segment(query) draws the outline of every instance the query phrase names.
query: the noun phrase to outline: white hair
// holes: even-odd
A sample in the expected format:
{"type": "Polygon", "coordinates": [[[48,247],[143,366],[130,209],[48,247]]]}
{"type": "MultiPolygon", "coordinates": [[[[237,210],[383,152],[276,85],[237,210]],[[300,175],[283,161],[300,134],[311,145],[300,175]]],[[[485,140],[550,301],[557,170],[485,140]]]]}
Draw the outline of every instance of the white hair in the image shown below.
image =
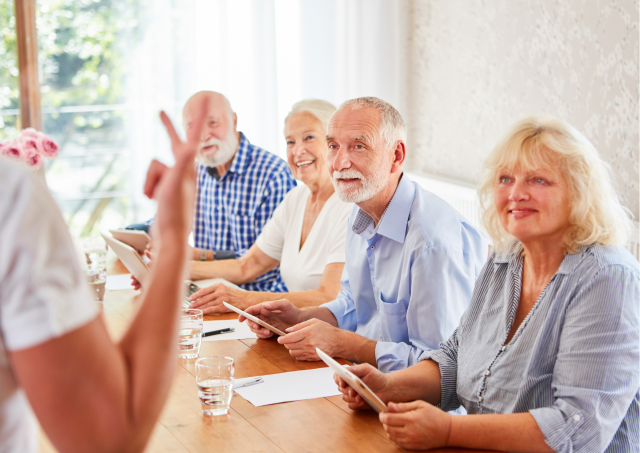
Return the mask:
{"type": "Polygon", "coordinates": [[[341,104],[340,109],[348,107],[354,110],[365,108],[374,108],[379,112],[380,116],[379,132],[385,141],[388,148],[395,150],[396,143],[401,140],[406,142],[406,126],[402,117],[398,111],[389,103],[376,97],[362,97],[345,101],[341,104]]]}
{"type": "Polygon", "coordinates": [[[294,104],[284,120],[285,124],[292,115],[302,112],[306,112],[314,116],[322,125],[325,131],[327,130],[329,121],[334,112],[337,110],[334,105],[327,101],[316,99],[305,99],[294,104]]]}

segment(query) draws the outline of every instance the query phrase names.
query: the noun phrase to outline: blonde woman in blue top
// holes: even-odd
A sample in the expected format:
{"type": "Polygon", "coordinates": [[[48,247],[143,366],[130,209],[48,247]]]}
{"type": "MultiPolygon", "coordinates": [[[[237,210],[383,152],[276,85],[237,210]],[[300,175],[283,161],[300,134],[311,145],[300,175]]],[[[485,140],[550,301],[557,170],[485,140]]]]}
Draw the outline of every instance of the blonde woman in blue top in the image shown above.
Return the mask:
{"type": "MultiPolygon", "coordinates": [[[[436,350],[424,352],[416,366],[386,375],[365,364],[351,367],[389,406],[389,411],[379,416],[391,440],[408,449],[425,449],[446,446],[525,452],[637,452],[639,448],[639,264],[624,248],[631,226],[627,212],[621,205],[611,183],[608,169],[588,140],[570,125],[549,117],[531,117],[517,123],[486,159],[484,181],[480,189],[485,227],[494,240],[495,249],[477,281],[471,303],[454,334],[436,350]],[[463,405],[470,416],[452,416],[446,412],[463,405]]],[[[353,410],[365,407],[361,398],[340,379],[336,378],[345,400],[353,410]]]]}

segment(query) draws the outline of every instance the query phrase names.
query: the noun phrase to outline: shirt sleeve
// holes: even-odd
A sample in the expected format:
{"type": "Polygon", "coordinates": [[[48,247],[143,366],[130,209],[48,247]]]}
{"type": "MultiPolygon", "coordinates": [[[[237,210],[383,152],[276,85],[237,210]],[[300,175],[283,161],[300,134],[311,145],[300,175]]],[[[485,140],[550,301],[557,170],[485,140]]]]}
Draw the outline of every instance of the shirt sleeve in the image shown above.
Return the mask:
{"type": "Polygon", "coordinates": [[[285,196],[284,200],[275,210],[272,217],[268,220],[256,241],[256,244],[260,250],[271,258],[281,262],[287,218],[288,205],[292,200],[290,196],[285,196]]]}
{"type": "Polygon", "coordinates": [[[530,410],[545,437],[546,443],[557,452],[598,452],[605,451],[619,427],[638,392],[639,384],[638,356],[639,352],[639,311],[638,302],[640,295],[638,276],[627,267],[617,265],[606,267],[598,272],[578,293],[567,308],[555,364],[552,383],[555,400],[553,406],[530,410]]]}
{"type": "Polygon", "coordinates": [[[357,316],[354,303],[351,292],[347,270],[345,265],[341,279],[342,290],[338,294],[336,300],[320,305],[330,310],[337,320],[339,328],[355,332],[357,328],[357,316]]]}
{"type": "Polygon", "coordinates": [[[337,218],[332,218],[331,221],[332,222],[331,227],[333,232],[329,240],[327,259],[325,264],[338,263],[345,263],[345,246],[348,223],[348,218],[352,208],[351,204],[340,203],[340,209],[337,218]]]}
{"type": "Polygon", "coordinates": [[[453,333],[469,303],[475,282],[475,272],[464,260],[463,253],[446,246],[434,246],[426,249],[416,260],[411,268],[411,290],[406,315],[409,343],[377,342],[376,355],[379,369],[385,372],[400,370],[416,364],[424,351],[435,349],[453,333]]]}
{"type": "Polygon", "coordinates": [[[80,272],[80,266],[67,227],[43,182],[33,175],[20,174],[21,181],[13,186],[10,182],[4,187],[6,191],[3,196],[12,201],[8,203],[0,203],[0,248],[3,252],[0,262],[0,328],[7,350],[18,350],[34,346],[74,330],[94,319],[98,313],[97,305],[92,299],[80,272]]]}

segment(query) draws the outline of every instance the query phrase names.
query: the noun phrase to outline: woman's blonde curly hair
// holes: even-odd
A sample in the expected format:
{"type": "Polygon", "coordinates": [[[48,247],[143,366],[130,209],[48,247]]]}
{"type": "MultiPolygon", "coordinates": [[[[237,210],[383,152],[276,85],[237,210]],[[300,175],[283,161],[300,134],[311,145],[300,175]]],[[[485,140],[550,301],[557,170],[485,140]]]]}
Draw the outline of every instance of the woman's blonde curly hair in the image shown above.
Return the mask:
{"type": "Polygon", "coordinates": [[[516,123],[499,142],[484,162],[482,182],[478,191],[482,209],[482,217],[485,228],[493,240],[495,249],[499,253],[511,247],[516,239],[502,227],[493,198],[493,194],[500,172],[520,169],[524,171],[551,167],[559,169],[566,181],[570,191],[571,206],[570,225],[563,237],[563,245],[567,253],[576,253],[581,245],[600,243],[604,245],[626,245],[632,226],[630,213],[620,202],[612,181],[610,167],[601,159],[593,145],[578,131],[567,123],[549,116],[531,116],[516,123]]]}

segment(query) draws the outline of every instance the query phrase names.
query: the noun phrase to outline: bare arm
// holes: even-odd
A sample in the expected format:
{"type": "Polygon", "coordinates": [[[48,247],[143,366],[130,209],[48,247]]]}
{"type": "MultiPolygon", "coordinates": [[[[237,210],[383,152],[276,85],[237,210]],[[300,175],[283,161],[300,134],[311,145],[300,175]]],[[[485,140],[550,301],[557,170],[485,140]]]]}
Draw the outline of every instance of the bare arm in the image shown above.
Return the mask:
{"type": "Polygon", "coordinates": [[[148,173],[145,193],[159,200],[155,237],[159,239],[157,259],[152,271],[151,283],[143,294],[143,302],[129,329],[118,344],[112,344],[101,317],[71,332],[33,347],[10,352],[10,358],[19,384],[24,389],[41,424],[56,447],[65,451],[141,451],[145,446],[168,393],[175,365],[178,318],[186,256],[186,242],[192,216],[195,180],[193,172],[193,162],[201,126],[207,106],[205,101],[187,142],[182,144],[164,112],[162,118],[171,138],[176,161],[175,167],[170,169],[154,161],[148,173]],[[60,408],[64,408],[65,416],[60,418],[60,408]]]}
{"type": "MultiPolygon", "coordinates": [[[[335,299],[341,288],[340,283],[344,263],[331,263],[326,266],[318,289],[298,292],[278,293],[237,290],[220,283],[202,289],[190,297],[192,303],[191,308],[201,309],[205,314],[229,312],[222,304],[223,300],[244,310],[259,303],[283,299],[289,300],[295,306],[300,308],[307,307],[315,307],[335,299]]],[[[263,253],[254,245],[250,251],[255,247],[262,255],[263,253]]]]}
{"type": "Polygon", "coordinates": [[[261,275],[273,269],[279,265],[280,262],[270,257],[263,252],[254,243],[245,255],[236,260],[206,261],[191,261],[191,280],[200,280],[212,278],[222,278],[234,284],[243,284],[251,282],[261,275]]]}

